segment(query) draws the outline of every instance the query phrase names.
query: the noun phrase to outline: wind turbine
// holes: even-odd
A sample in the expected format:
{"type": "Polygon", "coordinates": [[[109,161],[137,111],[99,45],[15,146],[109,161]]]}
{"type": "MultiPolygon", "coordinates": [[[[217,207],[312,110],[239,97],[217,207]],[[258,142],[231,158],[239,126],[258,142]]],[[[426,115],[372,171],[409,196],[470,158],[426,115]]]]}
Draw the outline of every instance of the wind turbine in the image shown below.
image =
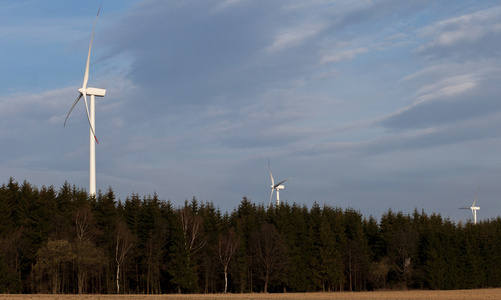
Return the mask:
{"type": "Polygon", "coordinates": [[[86,111],[90,128],[90,154],[89,191],[90,196],[96,196],[96,180],[95,157],[95,143],[99,143],[95,134],[95,96],[101,97],[105,97],[106,89],[87,87],[89,76],[89,67],[93,36],[101,7],[100,5],[94,24],[89,47],[83,83],[82,87],[78,90],[79,94],[68,113],[64,124],[64,128],[69,116],[72,111],[81,98],[84,99],[86,111]],[[90,109],[89,107],[87,101],[87,95],[90,95],[90,109]]]}
{"type": "Polygon", "coordinates": [[[480,185],[475,196],[473,203],[471,207],[462,207],[459,209],[471,209],[473,217],[474,224],[478,223],[477,222],[477,217],[476,212],[481,208],[477,206],[475,206],[477,196],[481,186],[481,183],[480,185]]]}
{"type": "Polygon", "coordinates": [[[279,200],[279,190],[283,190],[284,188],[285,187],[281,184],[283,183],[292,178],[288,178],[276,184],[274,183],[274,179],[271,171],[269,159],[268,158],[268,163],[271,181],[271,188],[272,188],[269,202],[269,206],[271,206],[271,200],[273,196],[274,191],[276,190],[277,192],[277,201],[276,203],[277,207],[278,207],[280,203],[279,200]]]}

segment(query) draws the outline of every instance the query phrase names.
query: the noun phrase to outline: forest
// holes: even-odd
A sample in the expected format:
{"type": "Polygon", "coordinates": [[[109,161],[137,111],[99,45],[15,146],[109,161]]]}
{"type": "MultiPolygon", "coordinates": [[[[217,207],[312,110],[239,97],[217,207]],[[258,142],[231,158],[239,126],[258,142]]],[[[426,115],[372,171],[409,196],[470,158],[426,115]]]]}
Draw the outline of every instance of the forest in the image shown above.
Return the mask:
{"type": "Polygon", "coordinates": [[[154,194],[145,196],[133,194],[123,200],[117,199],[111,187],[90,198],[86,191],[66,182],[58,190],[52,186],[38,188],[25,181],[21,185],[11,177],[0,189],[0,293],[126,294],[288,292],[395,290],[412,289],[464,289],[501,287],[501,218],[457,224],[437,214],[428,215],[416,209],[410,213],[388,211],[377,219],[372,216],[366,217],[354,209],[315,204],[310,208],[304,205],[283,203],[276,207],[257,204],[244,197],[232,212],[222,212],[211,202],[199,202],[195,197],[178,207],[154,194]]]}

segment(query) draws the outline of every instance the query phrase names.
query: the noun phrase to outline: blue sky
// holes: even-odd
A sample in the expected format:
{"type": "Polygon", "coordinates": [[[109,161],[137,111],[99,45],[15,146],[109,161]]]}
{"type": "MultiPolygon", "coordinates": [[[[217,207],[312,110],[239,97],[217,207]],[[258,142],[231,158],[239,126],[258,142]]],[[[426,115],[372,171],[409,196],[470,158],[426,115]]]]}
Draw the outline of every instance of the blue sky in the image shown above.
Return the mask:
{"type": "MultiPolygon", "coordinates": [[[[479,220],[497,217],[501,210],[501,84],[501,4],[497,1],[197,1],[132,0],[103,2],[95,33],[91,58],[89,86],[107,89],[107,94],[96,103],[97,165],[97,188],[104,192],[110,185],[122,201],[134,192],[142,196],[155,193],[178,206],[194,196],[201,201],[211,201],[223,211],[232,211],[245,195],[254,202],[268,204],[270,192],[268,157],[276,181],[291,177],[280,194],[280,200],[310,206],[314,203],[359,210],[363,215],[379,217],[389,209],[411,213],[416,208],[429,214],[438,213],[457,222],[471,220],[471,212],[457,208],[471,205],[479,184],[483,184],[477,199],[479,220]]],[[[75,108],[64,129],[63,122],[81,86],[91,32],[100,1],[0,1],[0,77],[0,178],[60,188],[64,181],[88,189],[88,126],[83,102],[75,108]]]]}

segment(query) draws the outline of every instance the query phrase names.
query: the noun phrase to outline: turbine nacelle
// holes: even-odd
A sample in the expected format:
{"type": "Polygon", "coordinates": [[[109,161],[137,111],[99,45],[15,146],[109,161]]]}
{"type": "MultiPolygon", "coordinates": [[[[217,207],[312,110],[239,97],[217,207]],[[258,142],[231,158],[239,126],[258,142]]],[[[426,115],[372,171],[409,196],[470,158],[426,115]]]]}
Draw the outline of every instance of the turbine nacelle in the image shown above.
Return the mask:
{"type": "Polygon", "coordinates": [[[83,95],[93,95],[99,97],[104,97],[106,93],[106,89],[95,88],[91,87],[86,87],[88,88],[80,88],[78,91],[83,95]]]}
{"type": "Polygon", "coordinates": [[[471,210],[474,224],[478,223],[477,222],[477,216],[476,214],[477,210],[480,210],[480,207],[476,206],[475,207],[476,201],[476,199],[481,186],[481,183],[479,187],[477,190],[477,192],[474,199],[472,206],[468,207],[462,207],[459,209],[469,209],[471,210]]]}
{"type": "Polygon", "coordinates": [[[271,206],[271,200],[273,196],[274,191],[276,190],[277,192],[277,207],[279,204],[279,190],[283,190],[284,189],[284,185],[281,184],[287,181],[292,178],[288,178],[284,180],[279,182],[280,183],[275,184],[274,179],[272,175],[270,164],[268,159],[268,164],[269,168],[271,183],[271,192],[270,197],[269,206],[271,206]]]}

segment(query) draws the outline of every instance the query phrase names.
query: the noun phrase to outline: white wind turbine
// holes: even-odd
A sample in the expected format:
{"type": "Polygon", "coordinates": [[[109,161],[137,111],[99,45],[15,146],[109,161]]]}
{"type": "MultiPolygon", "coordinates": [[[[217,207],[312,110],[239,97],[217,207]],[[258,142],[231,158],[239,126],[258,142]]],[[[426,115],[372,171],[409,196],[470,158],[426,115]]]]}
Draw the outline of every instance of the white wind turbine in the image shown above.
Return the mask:
{"type": "Polygon", "coordinates": [[[272,188],[269,202],[269,206],[271,206],[271,201],[273,194],[276,189],[277,193],[277,201],[276,203],[277,207],[278,207],[280,203],[279,200],[279,190],[283,190],[284,188],[285,187],[281,184],[292,178],[288,178],[276,184],[274,183],[274,179],[271,171],[269,159],[268,158],[268,163],[271,181],[271,188],[272,188]]]}
{"type": "Polygon", "coordinates": [[[95,142],[99,143],[95,134],[95,96],[101,97],[105,97],[106,90],[104,89],[89,87],[87,87],[87,84],[89,76],[89,66],[91,50],[94,32],[97,21],[101,7],[100,6],[95,20],[90,42],[86,65],[83,83],[82,88],[78,89],[79,94],[67,115],[64,125],[65,126],[69,116],[72,111],[81,98],[83,98],[85,102],[85,106],[89,123],[90,129],[90,163],[89,186],[89,196],[96,196],[96,180],[95,157],[95,142]],[[87,95],[90,95],[90,110],[87,103],[87,102],[87,95]]]}
{"type": "Polygon", "coordinates": [[[480,185],[475,196],[473,203],[471,207],[462,207],[459,209],[471,209],[474,223],[475,225],[477,222],[477,217],[476,212],[481,208],[477,206],[475,206],[477,196],[481,186],[481,183],[480,185]]]}

